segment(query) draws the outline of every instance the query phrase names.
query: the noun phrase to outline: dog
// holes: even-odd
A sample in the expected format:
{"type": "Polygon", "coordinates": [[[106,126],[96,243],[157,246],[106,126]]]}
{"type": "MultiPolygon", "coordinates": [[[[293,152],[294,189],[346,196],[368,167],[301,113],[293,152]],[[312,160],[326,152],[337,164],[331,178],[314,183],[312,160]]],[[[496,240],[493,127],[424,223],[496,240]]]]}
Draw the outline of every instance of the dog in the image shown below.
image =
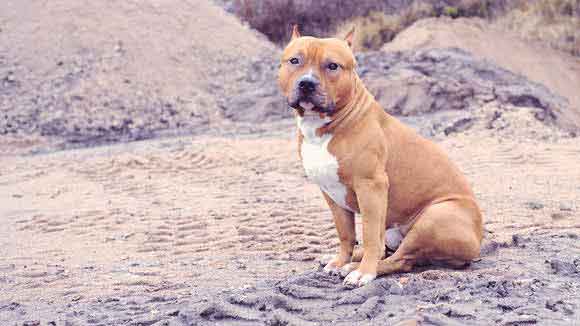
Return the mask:
{"type": "Polygon", "coordinates": [[[437,145],[421,136],[384,111],[367,89],[355,71],[356,61],[352,48],[354,28],[343,39],[302,36],[295,24],[290,42],[283,51],[279,68],[278,83],[289,105],[295,112],[298,133],[299,155],[307,177],[319,186],[332,214],[340,242],[338,253],[324,267],[325,272],[345,274],[344,284],[351,287],[362,286],[370,282],[380,275],[409,271],[418,264],[441,263],[456,267],[465,266],[479,255],[483,232],[482,216],[474,195],[465,177],[437,145]],[[362,216],[362,248],[356,250],[355,213],[362,216]],[[386,247],[395,253],[386,257],[386,247]]]}

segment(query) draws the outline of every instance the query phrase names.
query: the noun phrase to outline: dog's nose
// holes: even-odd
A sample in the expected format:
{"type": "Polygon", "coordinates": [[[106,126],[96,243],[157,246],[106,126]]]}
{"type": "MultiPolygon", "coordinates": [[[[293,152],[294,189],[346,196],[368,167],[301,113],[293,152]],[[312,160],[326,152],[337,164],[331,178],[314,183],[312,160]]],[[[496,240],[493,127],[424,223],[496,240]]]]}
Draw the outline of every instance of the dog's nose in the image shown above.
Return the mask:
{"type": "Polygon", "coordinates": [[[309,80],[303,80],[299,82],[299,88],[304,91],[307,92],[312,92],[314,91],[316,86],[314,82],[309,80]]]}
{"type": "Polygon", "coordinates": [[[306,77],[301,78],[298,84],[299,89],[304,93],[307,94],[314,92],[318,84],[317,80],[309,76],[304,76],[306,77]]]}

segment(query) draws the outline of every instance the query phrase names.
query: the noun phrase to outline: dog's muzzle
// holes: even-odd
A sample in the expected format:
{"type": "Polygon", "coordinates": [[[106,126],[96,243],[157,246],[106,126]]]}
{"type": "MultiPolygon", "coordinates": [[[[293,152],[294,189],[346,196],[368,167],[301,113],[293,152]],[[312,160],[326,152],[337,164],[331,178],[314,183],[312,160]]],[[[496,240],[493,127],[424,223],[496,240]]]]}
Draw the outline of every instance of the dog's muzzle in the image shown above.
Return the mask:
{"type": "Polygon", "coordinates": [[[327,103],[325,94],[320,89],[320,82],[318,78],[311,74],[306,74],[297,79],[294,85],[292,94],[289,96],[288,101],[289,106],[295,109],[304,110],[311,110],[322,113],[332,113],[333,109],[327,103]]]}

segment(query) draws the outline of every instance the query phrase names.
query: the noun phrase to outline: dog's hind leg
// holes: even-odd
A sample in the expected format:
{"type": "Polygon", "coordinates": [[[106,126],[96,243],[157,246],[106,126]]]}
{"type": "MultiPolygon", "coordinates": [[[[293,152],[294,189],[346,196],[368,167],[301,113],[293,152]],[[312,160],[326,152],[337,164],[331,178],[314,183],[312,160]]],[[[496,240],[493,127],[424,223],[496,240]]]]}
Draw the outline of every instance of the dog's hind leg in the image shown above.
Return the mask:
{"type": "Polygon", "coordinates": [[[362,247],[359,247],[354,249],[351,260],[353,262],[359,262],[362,260],[364,253],[364,251],[362,247]]]}
{"type": "Polygon", "coordinates": [[[481,239],[481,218],[478,207],[471,201],[459,199],[434,204],[426,208],[404,238],[399,247],[393,255],[379,262],[377,269],[377,274],[382,275],[397,272],[403,272],[410,271],[417,262],[426,260],[450,265],[456,267],[464,266],[479,255],[481,239]]]}

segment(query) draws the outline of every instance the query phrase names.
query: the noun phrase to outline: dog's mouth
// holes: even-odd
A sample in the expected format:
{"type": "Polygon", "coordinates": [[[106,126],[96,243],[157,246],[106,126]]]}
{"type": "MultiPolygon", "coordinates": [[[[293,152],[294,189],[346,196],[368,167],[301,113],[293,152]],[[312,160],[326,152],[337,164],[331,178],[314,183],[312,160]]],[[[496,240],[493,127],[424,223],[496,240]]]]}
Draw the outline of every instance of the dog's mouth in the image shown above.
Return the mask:
{"type": "Polygon", "coordinates": [[[316,107],[315,106],[312,102],[304,101],[300,101],[299,103],[299,107],[304,110],[312,110],[316,107]]]}
{"type": "Polygon", "coordinates": [[[298,104],[297,109],[300,116],[311,115],[317,115],[321,113],[324,113],[320,109],[311,102],[307,101],[300,101],[298,104]]]}
{"type": "Polygon", "coordinates": [[[309,113],[320,114],[332,114],[333,110],[330,108],[325,107],[318,105],[317,105],[311,101],[305,100],[300,100],[302,101],[298,101],[295,105],[291,105],[291,107],[298,111],[298,113],[302,116],[309,113]]]}

